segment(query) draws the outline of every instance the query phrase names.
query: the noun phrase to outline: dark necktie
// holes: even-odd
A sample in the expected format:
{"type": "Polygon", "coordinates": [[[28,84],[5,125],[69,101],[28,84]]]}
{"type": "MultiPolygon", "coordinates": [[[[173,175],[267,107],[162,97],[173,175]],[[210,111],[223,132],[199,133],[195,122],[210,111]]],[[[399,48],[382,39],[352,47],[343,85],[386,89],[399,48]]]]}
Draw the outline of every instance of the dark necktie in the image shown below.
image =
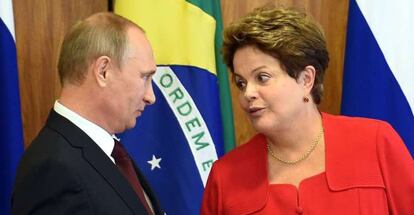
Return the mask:
{"type": "Polygon", "coordinates": [[[115,140],[115,146],[111,154],[112,158],[113,157],[118,168],[126,178],[129,182],[135,191],[146,210],[149,215],[153,214],[144,195],[144,192],[142,187],[140,183],[133,165],[131,160],[128,154],[121,143],[119,141],[115,140]]]}

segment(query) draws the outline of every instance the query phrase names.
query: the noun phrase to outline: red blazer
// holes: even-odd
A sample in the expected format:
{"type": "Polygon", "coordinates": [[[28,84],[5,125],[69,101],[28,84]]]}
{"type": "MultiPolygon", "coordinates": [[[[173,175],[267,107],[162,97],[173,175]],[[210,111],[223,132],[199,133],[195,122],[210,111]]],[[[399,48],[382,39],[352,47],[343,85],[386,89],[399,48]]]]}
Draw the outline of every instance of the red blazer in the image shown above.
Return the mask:
{"type": "MultiPolygon", "coordinates": [[[[325,175],[330,192],[354,192],[352,199],[348,198],[341,199],[346,207],[340,208],[330,208],[330,214],[345,214],[344,209],[353,208],[361,214],[394,214],[403,215],[414,214],[414,162],[412,158],[401,139],[388,123],[376,120],[330,115],[322,112],[322,119],[325,132],[325,151],[326,155],[325,175]]],[[[267,157],[266,140],[263,135],[257,134],[252,140],[230,152],[214,163],[205,189],[201,211],[201,215],[232,214],[260,214],[260,210],[265,207],[269,193],[269,185],[267,173],[267,157]]],[[[316,194],[309,207],[323,204],[316,194]]],[[[306,208],[303,209],[306,215],[306,208]]]]}

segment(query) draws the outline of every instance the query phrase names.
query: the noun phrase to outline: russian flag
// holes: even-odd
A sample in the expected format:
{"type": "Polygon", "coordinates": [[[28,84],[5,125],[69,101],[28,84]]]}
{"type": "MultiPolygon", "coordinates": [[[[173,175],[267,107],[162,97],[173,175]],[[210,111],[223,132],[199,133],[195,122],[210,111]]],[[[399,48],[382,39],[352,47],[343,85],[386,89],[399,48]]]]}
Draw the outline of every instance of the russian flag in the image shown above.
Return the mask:
{"type": "Polygon", "coordinates": [[[0,214],[10,214],[11,201],[10,199],[16,170],[19,158],[23,152],[23,142],[20,106],[16,52],[13,15],[12,0],[6,0],[1,2],[0,13],[0,98],[2,101],[0,107],[0,137],[1,137],[0,152],[0,214]]]}
{"type": "Polygon", "coordinates": [[[348,26],[346,45],[345,62],[343,84],[342,115],[360,116],[379,119],[387,121],[393,126],[402,138],[410,152],[414,155],[414,48],[414,1],[410,0],[389,1],[385,0],[350,0],[348,26]]]}

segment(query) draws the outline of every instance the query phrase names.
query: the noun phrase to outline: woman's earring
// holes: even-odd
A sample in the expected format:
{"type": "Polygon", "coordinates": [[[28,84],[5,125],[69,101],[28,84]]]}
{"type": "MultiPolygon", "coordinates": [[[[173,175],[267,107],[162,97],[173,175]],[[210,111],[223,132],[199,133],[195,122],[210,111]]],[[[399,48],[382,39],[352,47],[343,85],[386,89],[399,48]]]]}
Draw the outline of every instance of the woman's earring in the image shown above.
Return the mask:
{"type": "Polygon", "coordinates": [[[309,98],[306,96],[304,96],[303,99],[304,102],[307,103],[309,102],[309,98]]]}

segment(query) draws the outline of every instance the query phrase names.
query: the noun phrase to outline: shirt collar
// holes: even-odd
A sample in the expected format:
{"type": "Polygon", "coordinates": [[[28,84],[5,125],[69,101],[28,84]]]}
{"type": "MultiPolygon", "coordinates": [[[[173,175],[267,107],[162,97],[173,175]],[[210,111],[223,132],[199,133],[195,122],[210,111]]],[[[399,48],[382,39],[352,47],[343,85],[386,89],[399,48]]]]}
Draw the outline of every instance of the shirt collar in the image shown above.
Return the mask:
{"type": "Polygon", "coordinates": [[[81,116],[80,115],[61,104],[57,101],[55,101],[54,106],[54,110],[59,114],[66,118],[73,123],[88,135],[104,152],[113,162],[115,162],[111,154],[113,150],[114,146],[114,141],[115,135],[112,135],[99,126],[81,116]]]}

